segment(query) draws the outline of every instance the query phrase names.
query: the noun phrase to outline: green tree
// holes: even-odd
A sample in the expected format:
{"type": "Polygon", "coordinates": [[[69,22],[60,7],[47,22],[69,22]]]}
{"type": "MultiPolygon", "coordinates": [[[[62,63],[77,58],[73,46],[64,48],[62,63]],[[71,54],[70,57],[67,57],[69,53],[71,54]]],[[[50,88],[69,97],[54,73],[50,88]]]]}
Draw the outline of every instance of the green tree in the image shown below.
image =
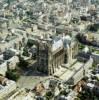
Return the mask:
{"type": "Polygon", "coordinates": [[[28,56],[26,57],[30,56],[29,51],[28,53],[28,48],[24,48],[23,51],[23,56],[28,56]]]}
{"type": "Polygon", "coordinates": [[[16,81],[19,79],[20,75],[16,70],[8,70],[6,73],[6,77],[9,79],[16,81]]]}
{"type": "Polygon", "coordinates": [[[46,100],[52,100],[52,99],[54,95],[52,92],[53,91],[48,91],[45,96],[46,98],[46,100]]]}
{"type": "Polygon", "coordinates": [[[19,57],[19,61],[20,61],[18,65],[19,67],[23,69],[27,69],[27,68],[29,64],[28,62],[24,60],[20,55],[19,57]]]}

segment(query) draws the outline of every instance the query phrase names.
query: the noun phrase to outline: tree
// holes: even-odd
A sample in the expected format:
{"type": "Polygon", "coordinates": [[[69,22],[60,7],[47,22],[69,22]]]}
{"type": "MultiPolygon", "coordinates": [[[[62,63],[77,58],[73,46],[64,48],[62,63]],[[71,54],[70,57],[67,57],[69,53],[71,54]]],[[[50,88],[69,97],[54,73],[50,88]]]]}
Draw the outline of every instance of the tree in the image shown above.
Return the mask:
{"type": "Polygon", "coordinates": [[[86,47],[82,44],[80,44],[79,47],[80,50],[84,49],[86,47]]]}
{"type": "Polygon", "coordinates": [[[46,100],[52,100],[52,99],[54,95],[52,92],[53,91],[48,91],[45,96],[46,98],[46,100]]]}
{"type": "Polygon", "coordinates": [[[6,73],[6,77],[9,79],[16,81],[18,80],[20,76],[18,72],[15,70],[8,70],[6,73]]]}
{"type": "Polygon", "coordinates": [[[97,24],[92,24],[94,25],[89,25],[87,28],[89,31],[96,32],[98,31],[99,27],[97,24]]]}
{"type": "Polygon", "coordinates": [[[60,95],[65,95],[66,97],[68,93],[64,90],[63,89],[60,93],[60,95]]]}
{"type": "Polygon", "coordinates": [[[29,57],[27,56],[31,56],[30,55],[27,48],[24,48],[23,51],[23,55],[29,57]]]}
{"type": "Polygon", "coordinates": [[[26,70],[29,64],[28,62],[24,60],[20,55],[19,57],[19,61],[20,61],[18,65],[19,67],[25,70],[25,68],[26,70]]]}

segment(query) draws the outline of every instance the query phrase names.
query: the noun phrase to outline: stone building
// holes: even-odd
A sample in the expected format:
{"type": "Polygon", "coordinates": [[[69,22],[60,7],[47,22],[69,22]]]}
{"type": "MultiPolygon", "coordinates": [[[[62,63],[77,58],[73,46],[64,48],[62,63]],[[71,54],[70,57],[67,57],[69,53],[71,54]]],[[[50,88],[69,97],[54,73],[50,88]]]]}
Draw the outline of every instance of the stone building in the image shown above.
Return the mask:
{"type": "Polygon", "coordinates": [[[5,76],[7,71],[7,63],[0,59],[0,75],[1,75],[5,76]]]}
{"type": "Polygon", "coordinates": [[[34,94],[29,90],[23,88],[21,89],[16,92],[10,97],[9,96],[8,100],[34,100],[34,94]]]}
{"type": "Polygon", "coordinates": [[[16,90],[16,82],[12,81],[13,80],[8,80],[8,79],[2,76],[0,76],[0,100],[5,100],[3,98],[7,96],[11,93],[16,90]]]}
{"type": "Polygon", "coordinates": [[[48,73],[49,74],[53,74],[56,70],[57,69],[59,68],[62,63],[64,63],[64,58],[65,54],[62,40],[61,39],[57,41],[53,41],[56,43],[49,44],[51,43],[46,43],[46,41],[42,41],[39,45],[39,49],[38,58],[39,69],[43,71],[48,73]]]}
{"type": "Polygon", "coordinates": [[[37,61],[38,65],[37,70],[38,70],[45,73],[49,75],[51,75],[58,71],[61,67],[61,65],[65,63],[65,64],[69,63],[69,65],[72,61],[72,59],[74,59],[78,51],[78,46],[77,42],[72,39],[69,35],[65,35],[67,36],[56,36],[51,38],[45,39],[41,38],[43,39],[38,39],[38,42],[37,40],[33,40],[34,44],[38,45],[37,46],[37,61]]]}

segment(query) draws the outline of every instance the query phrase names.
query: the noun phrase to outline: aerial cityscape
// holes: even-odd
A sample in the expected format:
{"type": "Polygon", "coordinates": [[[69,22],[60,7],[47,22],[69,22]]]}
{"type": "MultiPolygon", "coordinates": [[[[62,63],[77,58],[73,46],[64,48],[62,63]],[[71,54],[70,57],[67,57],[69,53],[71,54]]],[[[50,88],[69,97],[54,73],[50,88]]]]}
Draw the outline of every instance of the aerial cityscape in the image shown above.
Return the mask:
{"type": "Polygon", "coordinates": [[[0,0],[0,100],[99,100],[99,0],[0,0]]]}

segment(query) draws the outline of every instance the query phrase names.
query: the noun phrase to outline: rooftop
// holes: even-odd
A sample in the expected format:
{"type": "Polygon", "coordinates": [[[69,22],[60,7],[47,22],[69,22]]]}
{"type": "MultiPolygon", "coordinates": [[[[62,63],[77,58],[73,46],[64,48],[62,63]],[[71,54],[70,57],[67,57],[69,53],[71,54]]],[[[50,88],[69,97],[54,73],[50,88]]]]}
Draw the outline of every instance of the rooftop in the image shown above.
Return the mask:
{"type": "Polygon", "coordinates": [[[58,72],[53,75],[57,77],[58,77],[62,80],[64,81],[68,81],[75,73],[79,71],[79,69],[81,69],[84,63],[80,62],[76,62],[74,65],[69,68],[62,68],[58,70],[60,71],[56,71],[58,72]]]}
{"type": "Polygon", "coordinates": [[[28,91],[25,89],[21,89],[18,91],[7,100],[35,100],[33,98],[33,94],[29,91],[28,91]]]}

